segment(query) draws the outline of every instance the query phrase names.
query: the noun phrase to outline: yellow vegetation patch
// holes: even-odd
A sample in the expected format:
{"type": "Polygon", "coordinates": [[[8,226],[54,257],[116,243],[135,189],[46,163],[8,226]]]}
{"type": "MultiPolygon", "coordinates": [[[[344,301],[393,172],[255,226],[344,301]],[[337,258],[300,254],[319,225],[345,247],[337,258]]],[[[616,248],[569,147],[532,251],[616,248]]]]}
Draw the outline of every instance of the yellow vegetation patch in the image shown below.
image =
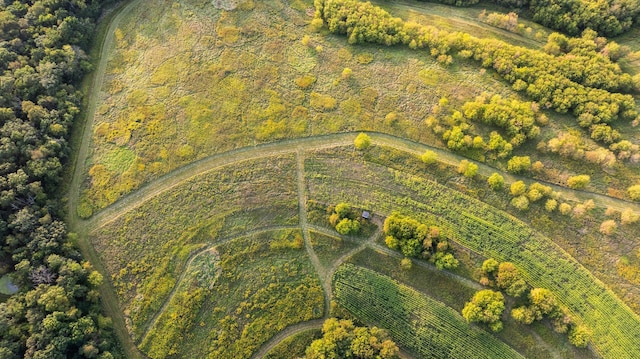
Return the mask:
{"type": "Polygon", "coordinates": [[[238,28],[230,26],[225,26],[218,29],[217,33],[220,39],[226,44],[231,44],[235,43],[239,40],[240,36],[240,32],[238,28]]]}
{"type": "Polygon", "coordinates": [[[356,57],[356,61],[361,64],[368,64],[372,62],[373,62],[374,58],[372,54],[367,52],[365,52],[358,54],[356,57]]]}
{"type": "Polygon", "coordinates": [[[297,86],[303,89],[306,89],[312,86],[316,81],[316,77],[312,75],[306,75],[297,78],[296,77],[295,82],[297,86]]]}
{"type": "Polygon", "coordinates": [[[319,111],[334,110],[336,107],[337,102],[336,99],[328,95],[324,95],[316,92],[312,92],[310,96],[310,106],[319,111]]]}

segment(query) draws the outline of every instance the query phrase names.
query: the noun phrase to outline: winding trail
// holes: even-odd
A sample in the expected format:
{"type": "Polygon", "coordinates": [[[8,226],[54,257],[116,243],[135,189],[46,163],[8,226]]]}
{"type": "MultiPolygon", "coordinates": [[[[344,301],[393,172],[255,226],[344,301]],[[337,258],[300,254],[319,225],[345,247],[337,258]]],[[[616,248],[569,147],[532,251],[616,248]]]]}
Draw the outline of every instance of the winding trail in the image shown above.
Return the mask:
{"type": "Polygon", "coordinates": [[[106,314],[112,319],[114,331],[128,358],[135,359],[147,358],[137,348],[128,332],[125,320],[119,304],[115,289],[112,284],[108,273],[94,248],[88,240],[86,233],[87,226],[79,221],[77,214],[77,207],[80,194],[80,188],[84,175],[85,163],[87,159],[91,142],[93,122],[99,95],[102,86],[108,58],[108,49],[112,46],[115,31],[124,15],[130,12],[132,8],[139,4],[142,0],[133,0],[125,5],[116,5],[110,21],[102,39],[95,39],[99,46],[98,62],[90,80],[92,84],[88,90],[84,121],[80,131],[80,142],[77,149],[77,154],[70,165],[73,170],[68,193],[68,204],[69,212],[67,216],[67,220],[70,230],[78,234],[78,247],[84,258],[88,260],[105,279],[99,289],[102,304],[106,314]]]}
{"type": "MultiPolygon", "coordinates": [[[[304,179],[304,157],[299,149],[296,153],[296,161],[297,167],[296,171],[297,175],[298,199],[299,209],[299,224],[303,234],[305,249],[317,273],[321,279],[325,276],[326,270],[319,260],[314,250],[310,240],[308,220],[307,219],[306,203],[307,201],[305,184],[304,179]]],[[[324,311],[323,318],[327,318],[330,312],[331,290],[328,286],[322,285],[324,294],[324,311]]]]}
{"type": "MultiPolygon", "coordinates": [[[[321,265],[310,243],[309,230],[318,228],[307,223],[306,208],[306,193],[304,175],[304,152],[350,145],[358,132],[349,132],[282,141],[237,149],[225,153],[213,155],[173,171],[141,187],[95,215],[88,220],[80,220],[76,214],[80,185],[78,177],[72,184],[69,205],[69,213],[71,229],[79,234],[79,246],[82,252],[104,276],[109,276],[92,245],[88,241],[88,234],[113,221],[147,201],[193,178],[218,168],[248,160],[271,157],[277,155],[291,154],[296,155],[300,227],[302,230],[306,249],[312,262],[322,281],[325,298],[325,313],[329,313],[331,294],[331,271],[338,267],[327,269],[321,265]]],[[[392,148],[419,156],[427,150],[433,150],[438,156],[438,160],[449,165],[457,165],[461,160],[466,158],[443,149],[419,143],[391,135],[381,133],[367,132],[375,144],[392,148]]],[[[120,308],[112,284],[107,280],[101,289],[106,311],[113,318],[117,333],[131,358],[144,357],[137,349],[126,329],[124,318],[120,308]]],[[[598,206],[614,208],[618,210],[630,208],[640,213],[640,204],[591,192],[569,189],[553,183],[537,181],[548,185],[565,200],[582,201],[592,198],[598,206]]],[[[486,164],[471,160],[479,166],[479,174],[488,176],[495,172],[501,173],[508,184],[520,180],[528,184],[535,182],[536,180],[504,172],[486,164]]],[[[365,244],[378,251],[395,256],[401,255],[372,242],[365,244]]],[[[446,272],[453,280],[465,280],[466,284],[478,287],[475,283],[452,273],[446,272]]],[[[428,269],[437,270],[425,263],[413,262],[428,269]]],[[[78,171],[76,167],[76,176],[82,176],[82,171],[78,171]]],[[[351,255],[358,252],[352,249],[351,255]]],[[[349,257],[345,255],[344,260],[349,257]]]]}
{"type": "MultiPolygon", "coordinates": [[[[322,318],[314,320],[299,323],[288,327],[270,339],[265,343],[252,355],[251,359],[262,359],[270,351],[283,341],[289,337],[310,329],[321,328],[325,320],[330,316],[330,303],[332,296],[332,277],[338,267],[351,257],[365,248],[368,244],[373,242],[381,233],[381,225],[368,239],[364,241],[357,247],[344,254],[335,261],[331,267],[327,270],[322,266],[314,252],[309,239],[309,232],[311,230],[333,237],[343,238],[345,237],[325,228],[307,224],[306,209],[304,216],[300,214],[301,222],[301,226],[304,226],[303,232],[305,237],[305,247],[309,242],[308,253],[317,261],[317,265],[322,268],[322,272],[318,270],[325,293],[325,305],[329,305],[325,309],[325,313],[322,318]]],[[[298,166],[299,174],[303,174],[304,169],[303,164],[302,157],[298,154],[298,166]]],[[[304,199],[306,204],[306,195],[299,194],[300,200],[304,199]]],[[[302,187],[302,191],[298,193],[306,193],[302,187]]],[[[379,220],[377,224],[381,224],[379,220]]],[[[302,182],[303,187],[305,182],[302,182]]]]}
{"type": "Polygon", "coordinates": [[[251,359],[260,359],[267,355],[271,350],[286,339],[290,337],[298,334],[305,331],[313,329],[321,329],[326,319],[324,316],[323,318],[302,322],[288,327],[274,336],[267,342],[260,347],[251,357],[251,359]]]}
{"type": "MultiPolygon", "coordinates": [[[[354,138],[359,132],[354,131],[343,133],[317,136],[288,140],[242,148],[210,156],[175,170],[150,182],[124,197],[87,220],[78,220],[75,210],[80,189],[76,188],[75,202],[70,201],[70,216],[76,217],[75,222],[94,230],[114,220],[152,198],[188,180],[218,168],[248,160],[265,158],[277,155],[303,153],[301,152],[332,148],[352,144],[354,138]]],[[[416,155],[421,155],[427,150],[434,151],[438,156],[439,161],[456,167],[462,159],[478,164],[479,168],[478,173],[484,176],[489,176],[495,172],[499,173],[505,178],[506,184],[521,180],[528,184],[537,182],[547,185],[560,194],[563,199],[581,202],[592,198],[599,207],[611,207],[619,211],[628,208],[640,212],[640,204],[602,194],[572,189],[549,182],[530,178],[505,172],[487,164],[475,161],[440,148],[416,142],[388,134],[373,132],[365,132],[370,136],[374,144],[388,147],[416,155]]]]}

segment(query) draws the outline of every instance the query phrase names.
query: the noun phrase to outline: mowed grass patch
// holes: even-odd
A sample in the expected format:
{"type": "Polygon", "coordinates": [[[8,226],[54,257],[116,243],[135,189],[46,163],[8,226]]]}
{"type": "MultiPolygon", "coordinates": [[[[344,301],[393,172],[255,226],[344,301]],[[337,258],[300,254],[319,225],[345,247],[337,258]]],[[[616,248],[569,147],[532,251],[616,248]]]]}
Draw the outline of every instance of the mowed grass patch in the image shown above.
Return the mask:
{"type": "Polygon", "coordinates": [[[349,46],[342,38],[310,32],[308,25],[311,19],[305,10],[313,6],[311,1],[286,1],[252,2],[253,6],[227,11],[216,10],[210,2],[197,0],[174,2],[153,0],[136,6],[119,24],[112,44],[93,129],[93,153],[87,164],[83,198],[87,214],[103,208],[152,179],[203,157],[262,142],[353,130],[376,130],[404,136],[423,141],[434,141],[436,136],[426,129],[423,121],[441,97],[448,97],[452,103],[469,99],[487,91],[508,96],[514,93],[510,87],[463,61],[451,68],[442,67],[426,54],[400,48],[385,49],[375,46],[349,46]],[[126,168],[110,164],[108,154],[114,146],[133,152],[136,160],[126,168]]]}
{"type": "Polygon", "coordinates": [[[370,208],[377,213],[390,214],[395,211],[423,221],[438,223],[439,227],[459,244],[480,255],[514,263],[522,272],[528,283],[535,287],[547,288],[555,294],[560,303],[564,305],[593,331],[593,346],[600,356],[624,358],[640,355],[640,347],[634,338],[640,335],[640,318],[610,290],[574,259],[549,239],[539,234],[517,219],[478,200],[434,182],[420,177],[366,162],[316,153],[315,158],[306,160],[305,167],[309,190],[309,199],[332,203],[347,201],[357,206],[370,208]]]}
{"type": "Polygon", "coordinates": [[[238,239],[220,245],[217,249],[219,253],[221,274],[205,300],[195,320],[192,332],[186,335],[189,340],[183,341],[177,350],[176,357],[228,359],[248,358],[267,340],[290,325],[322,317],[324,304],[323,289],[303,246],[299,247],[289,247],[273,246],[284,238],[297,236],[289,231],[275,231],[238,239]]]}
{"type": "Polygon", "coordinates": [[[327,268],[331,268],[336,261],[351,250],[358,247],[359,243],[355,241],[343,239],[337,235],[333,237],[311,230],[310,233],[310,238],[313,249],[323,267],[327,268]]]}
{"type": "Polygon", "coordinates": [[[338,303],[360,320],[369,325],[374,325],[388,330],[395,342],[419,357],[428,358],[524,358],[520,354],[482,329],[468,324],[457,311],[427,296],[388,277],[362,267],[345,264],[338,269],[333,279],[334,293],[338,303]]]}
{"type": "Polygon", "coordinates": [[[312,329],[310,330],[304,331],[287,338],[271,350],[265,357],[265,359],[289,359],[299,357],[304,357],[306,348],[316,339],[322,338],[322,333],[321,329],[312,329]]]}
{"type": "Polygon", "coordinates": [[[257,160],[250,160],[217,169],[197,176],[155,197],[96,230],[90,239],[103,261],[117,291],[123,311],[128,319],[131,333],[134,339],[139,339],[153,314],[157,311],[175,284],[189,256],[197,250],[223,239],[232,237],[244,232],[268,227],[297,225],[298,221],[295,163],[291,155],[257,160]]]}

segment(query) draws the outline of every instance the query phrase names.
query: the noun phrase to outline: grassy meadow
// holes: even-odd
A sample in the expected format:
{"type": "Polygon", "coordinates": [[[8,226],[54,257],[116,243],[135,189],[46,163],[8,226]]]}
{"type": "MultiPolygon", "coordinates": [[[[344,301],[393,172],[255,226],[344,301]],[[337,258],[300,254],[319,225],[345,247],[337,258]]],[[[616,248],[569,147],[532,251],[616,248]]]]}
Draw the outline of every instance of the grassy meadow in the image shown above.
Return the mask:
{"type": "Polygon", "coordinates": [[[86,204],[97,211],[150,180],[197,159],[236,148],[283,139],[354,130],[377,130],[424,141],[433,141],[433,135],[424,125],[424,120],[442,96],[457,102],[473,98],[483,92],[513,95],[513,91],[494,77],[465,62],[458,62],[445,69],[427,54],[399,48],[389,51],[373,46],[349,46],[342,38],[313,32],[309,29],[311,1],[292,1],[246,2],[235,11],[216,10],[209,1],[192,0],[173,2],[155,0],[140,4],[124,17],[117,30],[110,54],[93,126],[93,151],[86,167],[87,175],[83,197],[86,204]]]}
{"type": "Polygon", "coordinates": [[[594,332],[594,345],[599,354],[605,356],[624,356],[640,350],[632,338],[639,326],[640,318],[609,289],[565,251],[548,238],[535,231],[511,215],[434,181],[360,160],[350,160],[345,156],[329,153],[324,156],[319,152],[305,162],[310,199],[322,202],[337,203],[348,199],[356,206],[373,209],[376,213],[389,214],[395,211],[416,217],[425,223],[435,223],[454,241],[484,257],[511,261],[522,270],[527,281],[534,286],[546,288],[557,294],[558,300],[588,325],[594,332]]]}
{"type": "Polygon", "coordinates": [[[174,286],[188,259],[193,253],[225,239],[240,235],[248,231],[279,226],[289,226],[298,224],[297,198],[293,160],[290,156],[245,162],[242,167],[228,166],[196,177],[150,200],[96,229],[90,240],[101,256],[117,290],[124,313],[130,320],[130,329],[134,338],[139,339],[153,313],[157,311],[174,286]]]}

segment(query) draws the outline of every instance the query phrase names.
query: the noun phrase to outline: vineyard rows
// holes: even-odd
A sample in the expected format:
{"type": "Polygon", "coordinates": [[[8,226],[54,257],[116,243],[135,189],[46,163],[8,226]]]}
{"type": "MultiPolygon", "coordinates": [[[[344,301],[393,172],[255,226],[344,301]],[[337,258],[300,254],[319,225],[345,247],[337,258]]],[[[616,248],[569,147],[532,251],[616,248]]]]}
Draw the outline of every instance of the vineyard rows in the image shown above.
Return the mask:
{"type": "Polygon", "coordinates": [[[372,270],[347,264],[340,267],[334,277],[335,295],[338,302],[357,317],[367,323],[372,323],[388,330],[396,342],[415,353],[420,357],[443,358],[523,358],[515,350],[483,330],[469,324],[453,309],[414,290],[372,270]]]}

